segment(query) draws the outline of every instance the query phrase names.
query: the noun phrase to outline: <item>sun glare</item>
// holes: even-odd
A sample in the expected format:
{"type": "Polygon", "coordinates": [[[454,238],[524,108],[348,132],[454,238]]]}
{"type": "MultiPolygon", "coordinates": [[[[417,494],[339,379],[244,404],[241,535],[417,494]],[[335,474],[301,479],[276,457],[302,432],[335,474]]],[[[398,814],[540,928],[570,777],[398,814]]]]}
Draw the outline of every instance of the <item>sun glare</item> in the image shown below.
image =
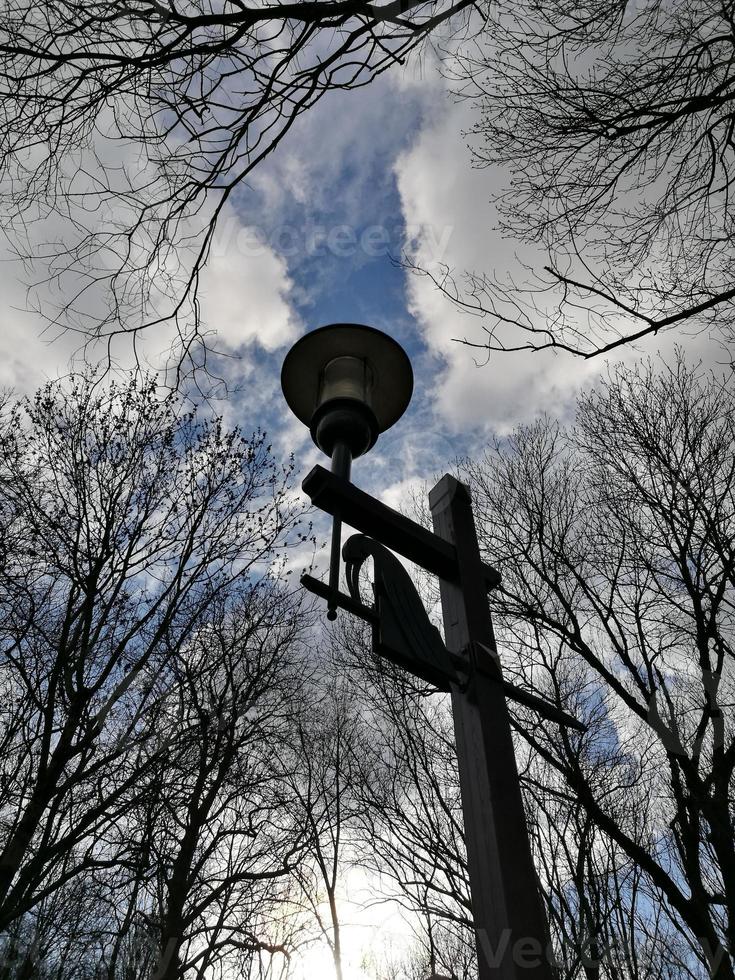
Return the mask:
{"type": "MultiPolygon", "coordinates": [[[[375,965],[381,961],[387,949],[391,949],[399,953],[412,944],[412,933],[398,909],[390,903],[367,907],[361,902],[353,902],[343,897],[340,906],[342,953],[342,980],[379,980],[375,972],[375,965]]],[[[293,965],[295,980],[336,980],[336,972],[331,952],[326,942],[320,942],[302,951],[293,965]]],[[[353,869],[347,876],[348,894],[365,894],[370,885],[353,869]]]]}
{"type": "MultiPolygon", "coordinates": [[[[318,945],[307,950],[300,956],[296,974],[297,980],[336,980],[336,974],[331,952],[326,945],[318,945]]],[[[349,950],[345,950],[345,954],[343,958],[343,980],[365,980],[366,976],[359,968],[354,968],[350,961],[349,950]]]]}

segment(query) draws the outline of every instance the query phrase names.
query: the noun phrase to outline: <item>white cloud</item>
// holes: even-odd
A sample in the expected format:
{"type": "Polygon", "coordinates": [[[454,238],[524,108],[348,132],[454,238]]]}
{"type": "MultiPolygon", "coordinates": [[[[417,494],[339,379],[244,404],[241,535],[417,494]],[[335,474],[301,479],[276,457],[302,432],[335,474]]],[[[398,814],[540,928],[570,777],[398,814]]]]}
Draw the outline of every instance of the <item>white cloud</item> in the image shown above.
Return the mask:
{"type": "MultiPolygon", "coordinates": [[[[420,82],[433,90],[435,110],[426,119],[412,146],[398,158],[395,169],[406,227],[423,229],[414,239],[412,255],[418,265],[437,273],[443,261],[457,275],[467,270],[496,276],[501,282],[509,272],[519,286],[527,279],[523,264],[543,266],[546,256],[525,246],[519,256],[516,243],[500,236],[497,211],[489,202],[496,191],[509,188],[513,175],[499,168],[473,169],[466,135],[477,118],[470,102],[454,102],[438,74],[420,82]]],[[[576,393],[606,370],[604,357],[585,361],[571,355],[544,352],[493,353],[488,360],[486,353],[455,342],[454,338],[483,342],[482,321],[455,310],[427,278],[407,277],[408,306],[421,328],[430,350],[444,360],[437,382],[435,401],[441,427],[469,436],[473,430],[479,441],[492,432],[502,435],[521,422],[527,422],[545,412],[564,419],[573,413],[576,393]]],[[[690,360],[703,359],[706,364],[730,359],[704,333],[693,337],[672,330],[632,347],[622,348],[606,360],[632,362],[645,355],[660,352],[669,360],[676,344],[683,346],[690,360]]]]}
{"type": "MultiPolygon", "coordinates": [[[[467,269],[503,273],[514,266],[513,246],[496,232],[497,214],[488,199],[507,176],[497,171],[473,169],[463,133],[473,124],[472,107],[467,103],[453,103],[437,78],[435,104],[444,108],[427,121],[411,148],[396,161],[396,173],[406,225],[423,229],[415,239],[413,256],[418,264],[437,272],[441,261],[459,273],[467,269]]],[[[532,353],[493,355],[488,362],[482,353],[455,342],[457,338],[482,339],[479,322],[460,313],[447,302],[428,279],[408,276],[407,286],[410,308],[419,323],[430,349],[443,358],[444,368],[438,380],[436,406],[443,425],[459,433],[475,428],[481,438],[493,431],[503,434],[519,422],[528,421],[546,410],[558,416],[567,412],[579,387],[599,370],[599,366],[546,353],[532,353]]]]}
{"type": "Polygon", "coordinates": [[[231,208],[227,208],[221,216],[209,260],[200,280],[200,298],[203,317],[207,326],[216,332],[216,342],[233,350],[245,344],[256,342],[266,350],[272,351],[294,339],[297,332],[297,321],[287,299],[292,288],[286,262],[266,244],[259,241],[254,231],[243,224],[231,208]]]}
{"type": "Polygon", "coordinates": [[[0,387],[13,389],[19,394],[32,392],[48,379],[57,377],[66,371],[74,351],[78,346],[80,339],[47,327],[40,317],[27,311],[25,289],[22,282],[23,274],[22,264],[6,253],[0,257],[0,294],[2,298],[0,305],[0,387]]]}
{"type": "MultiPolygon", "coordinates": [[[[54,280],[54,246],[73,248],[83,234],[113,230],[125,218],[114,200],[94,211],[71,212],[69,217],[51,211],[29,223],[18,247],[37,257],[26,269],[14,255],[10,243],[0,250],[0,385],[29,393],[46,380],[61,375],[85,361],[106,363],[109,352],[117,368],[126,369],[139,362],[156,370],[163,369],[178,337],[176,327],[169,321],[143,330],[135,336],[118,334],[108,349],[106,341],[88,343],[88,335],[49,325],[63,305],[71,300],[81,312],[81,322],[91,330],[104,318],[111,305],[106,282],[94,283],[92,275],[104,276],[113,271],[114,251],[102,250],[93,260],[98,266],[91,272],[72,265],[54,280]],[[25,279],[31,284],[30,301],[26,292],[25,279]],[[28,313],[29,303],[38,313],[28,313]]],[[[267,244],[257,243],[230,206],[221,215],[220,229],[210,260],[200,279],[200,309],[210,345],[234,350],[255,343],[268,352],[286,344],[296,336],[298,322],[289,301],[292,285],[286,264],[267,244]]],[[[183,248],[172,252],[150,277],[150,311],[167,311],[173,307],[165,289],[169,276],[181,276],[193,251],[183,248]]],[[[118,143],[116,160],[120,172],[144,173],[139,145],[118,143]]],[[[206,219],[201,215],[178,226],[183,239],[193,241],[206,219]]],[[[103,139],[101,157],[110,152],[103,139]]],[[[67,169],[74,169],[74,161],[66,162],[67,169]]]]}

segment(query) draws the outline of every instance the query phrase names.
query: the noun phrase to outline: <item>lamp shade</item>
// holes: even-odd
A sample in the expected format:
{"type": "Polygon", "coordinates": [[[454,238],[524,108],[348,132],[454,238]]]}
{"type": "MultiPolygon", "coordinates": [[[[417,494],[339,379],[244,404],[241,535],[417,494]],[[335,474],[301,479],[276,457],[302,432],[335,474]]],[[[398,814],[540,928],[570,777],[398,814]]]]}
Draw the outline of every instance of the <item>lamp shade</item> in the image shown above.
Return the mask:
{"type": "Polygon", "coordinates": [[[349,443],[354,457],[371,448],[380,433],[392,426],[401,416],[409,404],[413,388],[413,372],[407,354],[395,340],[377,329],[361,324],[332,324],[317,329],[301,337],[287,354],[282,367],[281,380],[284,396],[292,412],[310,428],[315,442],[330,456],[335,440],[349,443]]]}

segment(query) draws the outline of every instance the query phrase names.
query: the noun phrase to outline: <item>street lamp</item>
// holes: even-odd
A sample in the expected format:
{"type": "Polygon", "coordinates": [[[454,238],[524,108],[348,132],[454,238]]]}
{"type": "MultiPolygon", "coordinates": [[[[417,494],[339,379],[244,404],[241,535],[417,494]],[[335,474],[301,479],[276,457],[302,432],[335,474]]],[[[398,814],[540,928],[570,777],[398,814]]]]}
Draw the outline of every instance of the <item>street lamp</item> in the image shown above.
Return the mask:
{"type": "MultiPolygon", "coordinates": [[[[370,326],[340,323],[321,327],[301,337],[287,354],[282,367],[281,382],[285,399],[293,413],[309,428],[313,441],[332,461],[332,473],[349,480],[352,460],[366,453],[374,446],[379,434],[391,427],[403,414],[409,404],[413,388],[413,373],[409,359],[402,347],[390,336],[370,326]]],[[[336,514],[333,519],[329,582],[328,619],[336,618],[336,599],[339,582],[339,561],[341,537],[341,519],[336,514]]]]}
{"type": "Polygon", "coordinates": [[[548,937],[524,813],[506,698],[525,704],[551,723],[584,730],[580,723],[549,702],[504,680],[496,651],[487,592],[499,584],[501,576],[481,559],[468,487],[447,473],[428,494],[434,533],[361,491],[349,481],[351,460],[371,449],[379,435],[398,420],[409,403],[413,385],[412,369],[403,348],[384,333],[363,325],[334,323],[301,337],[284,359],[281,385],[290,408],[309,428],[315,442],[332,460],[331,473],[317,464],[301,483],[305,493],[334,519],[328,588],[307,574],[301,578],[304,586],[327,600],[329,619],[334,619],[338,605],[372,624],[374,651],[451,695],[474,923],[476,932],[479,980],[553,980],[554,970],[547,953],[548,937]],[[409,575],[395,551],[439,577],[445,637],[431,624],[409,575]],[[345,543],[349,596],[339,592],[341,519],[360,531],[345,543]],[[364,606],[359,593],[359,571],[366,558],[372,557],[374,606],[364,606]]]}

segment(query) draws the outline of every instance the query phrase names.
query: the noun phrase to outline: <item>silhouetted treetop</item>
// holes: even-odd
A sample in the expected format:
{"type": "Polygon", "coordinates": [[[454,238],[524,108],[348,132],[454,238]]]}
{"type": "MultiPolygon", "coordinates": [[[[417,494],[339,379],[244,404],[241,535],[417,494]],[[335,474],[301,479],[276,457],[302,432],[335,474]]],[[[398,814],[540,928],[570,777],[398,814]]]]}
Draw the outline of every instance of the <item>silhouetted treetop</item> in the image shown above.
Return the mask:
{"type": "Polygon", "coordinates": [[[13,0],[5,9],[0,40],[0,175],[4,176],[2,211],[13,223],[14,247],[27,259],[48,261],[48,279],[65,284],[58,324],[78,331],[83,338],[132,333],[172,318],[179,325],[178,354],[184,360],[198,334],[197,281],[208,255],[216,222],[234,191],[283,138],[299,117],[329,91],[360,88],[407,56],[438,26],[470,7],[470,0],[392,0],[378,5],[357,0],[293,3],[118,1],[99,3],[13,0]],[[34,245],[33,222],[51,217],[64,218],[64,232],[34,245]],[[22,230],[30,233],[25,245],[16,238],[22,230]]]}
{"type": "Polygon", "coordinates": [[[735,274],[732,263],[735,97],[735,40],[733,4],[713,1],[623,4],[600,0],[575,8],[558,0],[494,5],[485,30],[447,68],[460,94],[475,101],[479,114],[471,142],[477,166],[503,166],[507,175],[496,198],[502,227],[518,241],[527,270],[510,281],[481,269],[456,278],[449,269],[429,271],[457,306],[481,318],[484,334],[467,337],[469,344],[492,351],[554,348],[590,357],[665,329],[707,330],[729,342],[734,335],[735,274]]]}

